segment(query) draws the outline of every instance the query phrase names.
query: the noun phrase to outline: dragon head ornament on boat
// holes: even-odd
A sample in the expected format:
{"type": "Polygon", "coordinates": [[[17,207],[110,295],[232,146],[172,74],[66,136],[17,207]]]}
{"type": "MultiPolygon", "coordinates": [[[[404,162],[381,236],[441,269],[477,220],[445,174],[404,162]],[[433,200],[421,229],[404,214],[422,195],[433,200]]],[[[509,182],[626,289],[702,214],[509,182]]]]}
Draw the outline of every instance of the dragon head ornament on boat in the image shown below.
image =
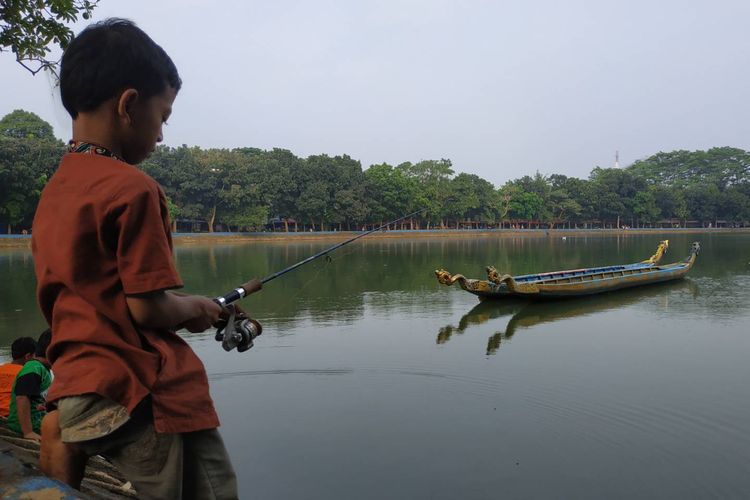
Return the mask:
{"type": "Polygon", "coordinates": [[[464,278],[463,275],[458,274],[454,276],[444,269],[434,271],[439,282],[445,285],[450,286],[460,279],[464,278]]]}
{"type": "Polygon", "coordinates": [[[509,280],[512,276],[508,274],[500,275],[494,266],[487,266],[486,270],[489,281],[497,285],[499,285],[509,280]]]}
{"type": "Polygon", "coordinates": [[[648,259],[641,262],[641,263],[648,264],[658,265],[663,257],[667,252],[669,245],[669,240],[662,240],[659,244],[655,253],[648,259]]]}

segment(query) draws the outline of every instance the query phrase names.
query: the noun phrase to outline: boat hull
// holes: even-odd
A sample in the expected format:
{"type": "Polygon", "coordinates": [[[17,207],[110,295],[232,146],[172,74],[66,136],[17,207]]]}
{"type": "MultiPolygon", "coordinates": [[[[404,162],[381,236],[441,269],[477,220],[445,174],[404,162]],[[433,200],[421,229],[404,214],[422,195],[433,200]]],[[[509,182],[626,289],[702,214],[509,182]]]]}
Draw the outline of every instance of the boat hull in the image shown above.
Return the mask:
{"type": "Polygon", "coordinates": [[[488,280],[468,279],[461,275],[451,275],[445,270],[436,271],[437,278],[442,284],[451,285],[457,282],[462,289],[477,296],[481,299],[501,299],[511,297],[519,297],[533,299],[552,299],[593,295],[623,289],[682,279],[691,270],[701,246],[696,241],[688,256],[683,261],[665,265],[658,265],[653,258],[648,261],[633,264],[562,271],[532,275],[525,275],[514,277],[507,275],[500,276],[492,266],[487,268],[488,280]]]}
{"type": "Polygon", "coordinates": [[[534,299],[559,298],[585,296],[652,284],[661,283],[684,278],[690,268],[684,267],[677,268],[658,269],[635,276],[618,276],[604,277],[589,281],[562,283],[536,284],[534,289],[526,291],[510,291],[507,286],[502,285],[486,291],[482,290],[466,290],[484,299],[500,299],[513,296],[518,297],[522,296],[534,299]]]}

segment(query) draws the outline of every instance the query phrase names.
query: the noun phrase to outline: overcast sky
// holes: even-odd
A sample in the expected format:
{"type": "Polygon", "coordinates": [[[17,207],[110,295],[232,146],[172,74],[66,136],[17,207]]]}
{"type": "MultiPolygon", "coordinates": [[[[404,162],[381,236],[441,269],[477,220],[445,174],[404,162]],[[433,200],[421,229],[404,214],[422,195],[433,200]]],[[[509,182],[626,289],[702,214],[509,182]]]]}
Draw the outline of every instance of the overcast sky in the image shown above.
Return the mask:
{"type": "MultiPolygon", "coordinates": [[[[750,37],[747,26],[750,10],[749,1],[593,0],[476,1],[472,0],[294,1],[101,0],[93,19],[115,16],[133,19],[173,57],[184,83],[165,133],[165,143],[172,146],[288,148],[299,156],[350,154],[364,165],[449,158],[458,172],[475,173],[497,184],[535,171],[586,177],[594,166],[612,166],[617,149],[622,166],[660,151],[732,146],[750,150],[750,37]]],[[[0,53],[0,116],[17,108],[33,111],[51,123],[60,139],[69,139],[70,123],[46,75],[31,76],[6,53],[0,53]]]]}

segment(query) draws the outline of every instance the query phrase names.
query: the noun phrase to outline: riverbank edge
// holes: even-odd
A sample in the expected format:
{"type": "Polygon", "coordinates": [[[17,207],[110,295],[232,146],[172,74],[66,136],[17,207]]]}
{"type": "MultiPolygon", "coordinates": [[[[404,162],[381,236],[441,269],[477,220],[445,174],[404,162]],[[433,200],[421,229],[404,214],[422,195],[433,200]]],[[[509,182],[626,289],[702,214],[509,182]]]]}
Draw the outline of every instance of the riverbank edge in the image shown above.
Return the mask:
{"type": "MultiPolygon", "coordinates": [[[[467,229],[449,230],[395,230],[374,232],[366,237],[370,239],[383,238],[464,238],[487,237],[535,237],[562,236],[592,236],[662,234],[702,234],[725,233],[750,233],[750,228],[678,228],[674,229],[651,228],[647,229],[528,229],[521,230],[507,229],[477,230],[467,229]]],[[[363,233],[342,231],[327,231],[323,232],[274,232],[228,233],[223,232],[209,233],[174,233],[173,238],[175,245],[184,245],[214,243],[226,244],[231,243],[282,242],[329,240],[342,241],[363,233]]],[[[31,235],[0,235],[0,248],[31,248],[31,235]]]]}

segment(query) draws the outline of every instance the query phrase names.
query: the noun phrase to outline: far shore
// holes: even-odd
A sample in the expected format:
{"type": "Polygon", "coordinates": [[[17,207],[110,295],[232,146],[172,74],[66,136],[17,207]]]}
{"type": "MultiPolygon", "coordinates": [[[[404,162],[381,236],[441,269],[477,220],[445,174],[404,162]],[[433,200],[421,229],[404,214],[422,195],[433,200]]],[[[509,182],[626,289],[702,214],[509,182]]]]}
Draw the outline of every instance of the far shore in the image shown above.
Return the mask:
{"type": "MultiPolygon", "coordinates": [[[[597,236],[653,234],[698,234],[721,233],[750,233],[750,228],[649,228],[645,229],[486,229],[402,230],[377,231],[368,235],[367,239],[398,238],[406,239],[413,238],[432,238],[521,237],[540,238],[554,235],[567,236],[597,236]]],[[[221,232],[207,233],[174,233],[173,238],[175,246],[218,243],[222,244],[264,242],[309,241],[328,241],[335,242],[342,241],[362,233],[361,232],[335,231],[323,232],[268,232],[234,233],[221,232]]],[[[31,235],[0,235],[0,248],[31,248],[31,235]]]]}

